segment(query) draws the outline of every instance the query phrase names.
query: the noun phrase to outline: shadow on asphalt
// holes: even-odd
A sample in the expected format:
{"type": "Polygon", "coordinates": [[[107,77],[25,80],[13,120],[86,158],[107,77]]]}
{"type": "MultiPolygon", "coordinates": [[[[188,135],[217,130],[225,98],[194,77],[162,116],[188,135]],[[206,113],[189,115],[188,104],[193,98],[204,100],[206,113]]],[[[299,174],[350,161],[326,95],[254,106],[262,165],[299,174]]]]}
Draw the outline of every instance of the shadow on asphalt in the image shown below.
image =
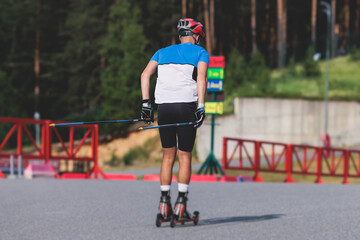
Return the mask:
{"type": "Polygon", "coordinates": [[[281,217],[286,215],[282,214],[268,214],[270,215],[254,216],[236,216],[232,217],[214,218],[201,220],[199,221],[199,225],[210,225],[227,223],[238,222],[253,222],[269,220],[280,218],[281,217]]]}

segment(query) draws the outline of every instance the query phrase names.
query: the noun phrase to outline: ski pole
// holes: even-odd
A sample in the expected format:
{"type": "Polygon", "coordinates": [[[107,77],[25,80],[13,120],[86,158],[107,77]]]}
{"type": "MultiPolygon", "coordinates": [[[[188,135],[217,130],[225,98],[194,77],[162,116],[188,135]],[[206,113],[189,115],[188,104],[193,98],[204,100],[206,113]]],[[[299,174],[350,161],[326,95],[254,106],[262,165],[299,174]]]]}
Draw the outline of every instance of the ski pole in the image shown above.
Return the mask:
{"type": "Polygon", "coordinates": [[[166,127],[182,126],[189,125],[193,125],[197,123],[195,122],[184,122],[186,123],[181,123],[167,124],[155,126],[145,127],[141,127],[137,129],[139,130],[143,130],[152,129],[166,127]]]}
{"type": "Polygon", "coordinates": [[[56,124],[54,123],[49,124],[50,127],[61,126],[79,125],[95,124],[110,123],[121,123],[132,122],[145,121],[142,119],[132,119],[128,120],[117,120],[103,121],[99,121],[81,122],[63,123],[56,124]]]}

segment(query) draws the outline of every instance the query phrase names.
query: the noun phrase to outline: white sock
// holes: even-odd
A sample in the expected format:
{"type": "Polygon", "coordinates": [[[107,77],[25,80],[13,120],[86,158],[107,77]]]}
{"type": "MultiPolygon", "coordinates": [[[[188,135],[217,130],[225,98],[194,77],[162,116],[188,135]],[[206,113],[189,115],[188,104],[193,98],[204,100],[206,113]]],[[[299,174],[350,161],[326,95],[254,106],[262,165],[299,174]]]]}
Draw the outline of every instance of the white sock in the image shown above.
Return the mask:
{"type": "Polygon", "coordinates": [[[161,185],[160,188],[161,191],[170,191],[170,185],[161,185]]]}
{"type": "Polygon", "coordinates": [[[179,192],[183,192],[187,193],[189,188],[189,185],[187,184],[178,183],[178,190],[179,192]]]}

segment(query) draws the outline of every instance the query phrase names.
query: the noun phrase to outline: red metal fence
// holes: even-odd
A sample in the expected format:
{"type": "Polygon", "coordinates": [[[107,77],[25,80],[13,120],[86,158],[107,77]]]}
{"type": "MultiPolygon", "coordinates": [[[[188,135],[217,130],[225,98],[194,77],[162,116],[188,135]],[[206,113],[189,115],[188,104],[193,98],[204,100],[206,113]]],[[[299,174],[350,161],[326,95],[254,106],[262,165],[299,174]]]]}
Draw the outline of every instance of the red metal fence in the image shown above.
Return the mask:
{"type": "Polygon", "coordinates": [[[49,120],[40,120],[13,118],[8,118],[0,117],[0,124],[6,124],[10,128],[3,139],[0,139],[0,167],[9,167],[10,163],[10,156],[13,155],[15,157],[22,156],[22,168],[25,168],[28,164],[41,162],[47,164],[49,164],[58,169],[60,160],[70,161],[85,162],[90,163],[90,168],[86,175],[88,179],[93,175],[94,179],[97,179],[99,173],[104,178],[106,177],[98,166],[98,125],[84,125],[64,127],[67,131],[68,138],[66,142],[57,129],[48,125],[53,122],[49,120]],[[41,134],[41,144],[37,144],[28,126],[34,127],[35,124],[40,124],[41,134]],[[89,137],[91,142],[91,151],[90,156],[79,156],[79,151],[89,137]],[[16,135],[16,150],[11,149],[4,152],[4,147],[8,144],[12,136],[16,135]],[[79,142],[75,140],[75,129],[85,129],[85,133],[79,142]],[[54,138],[60,145],[62,150],[57,152],[64,152],[61,155],[52,149],[53,148],[54,138]],[[26,136],[30,141],[30,146],[25,146],[32,151],[25,150],[23,144],[26,136]]]}
{"type": "Polygon", "coordinates": [[[322,176],[343,177],[343,184],[349,184],[348,177],[360,177],[360,150],[356,150],[336,148],[328,148],[305,145],[288,144],[272,142],[230,138],[224,137],[223,142],[223,150],[222,165],[224,172],[228,169],[254,171],[254,181],[259,182],[264,182],[260,175],[261,172],[269,172],[286,174],[285,182],[290,183],[295,181],[292,179],[293,174],[311,175],[316,176],[316,183],[323,183],[322,176]]]}

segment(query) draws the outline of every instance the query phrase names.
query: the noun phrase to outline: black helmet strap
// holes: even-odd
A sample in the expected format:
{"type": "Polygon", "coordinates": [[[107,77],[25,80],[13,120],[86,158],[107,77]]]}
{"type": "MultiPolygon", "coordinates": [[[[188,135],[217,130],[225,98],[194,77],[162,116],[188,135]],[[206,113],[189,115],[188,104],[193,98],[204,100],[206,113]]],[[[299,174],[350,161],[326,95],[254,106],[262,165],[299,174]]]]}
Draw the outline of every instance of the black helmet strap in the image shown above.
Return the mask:
{"type": "Polygon", "coordinates": [[[197,41],[196,38],[192,35],[194,35],[193,32],[189,31],[180,31],[179,34],[181,36],[191,36],[194,40],[196,45],[199,45],[200,41],[200,39],[199,37],[197,41]]]}

